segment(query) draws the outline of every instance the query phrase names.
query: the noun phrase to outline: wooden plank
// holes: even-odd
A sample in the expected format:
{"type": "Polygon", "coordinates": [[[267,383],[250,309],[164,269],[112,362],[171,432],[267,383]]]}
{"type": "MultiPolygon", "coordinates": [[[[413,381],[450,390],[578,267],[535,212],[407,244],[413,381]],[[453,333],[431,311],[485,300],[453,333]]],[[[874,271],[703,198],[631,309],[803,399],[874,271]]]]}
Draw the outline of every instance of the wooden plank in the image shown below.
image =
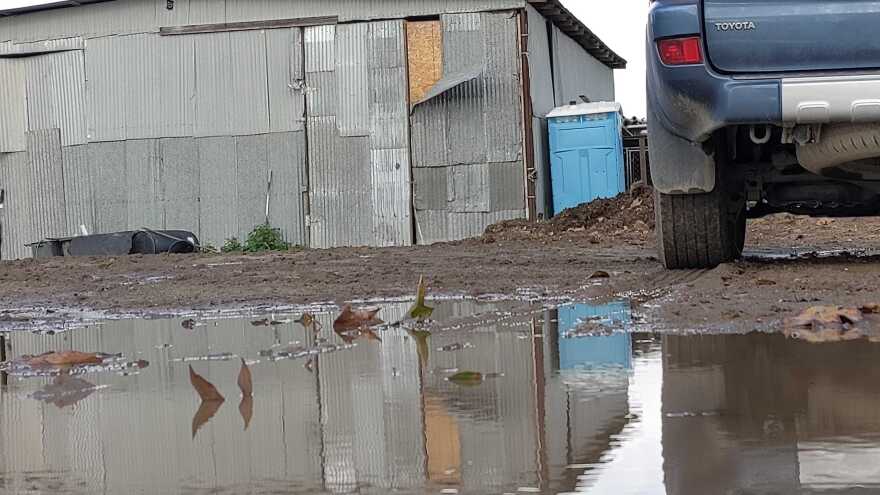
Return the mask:
{"type": "Polygon", "coordinates": [[[430,21],[406,22],[407,40],[407,54],[409,73],[409,80],[410,102],[416,102],[421,101],[427,93],[443,76],[442,63],[443,59],[442,46],[442,31],[439,19],[430,21]]]}
{"type": "Polygon", "coordinates": [[[267,29],[275,29],[297,27],[304,27],[324,25],[334,25],[338,23],[338,16],[326,16],[324,17],[315,17],[288,19],[226,23],[192,25],[165,27],[161,27],[159,33],[162,36],[184,35],[225,32],[267,29]]]}

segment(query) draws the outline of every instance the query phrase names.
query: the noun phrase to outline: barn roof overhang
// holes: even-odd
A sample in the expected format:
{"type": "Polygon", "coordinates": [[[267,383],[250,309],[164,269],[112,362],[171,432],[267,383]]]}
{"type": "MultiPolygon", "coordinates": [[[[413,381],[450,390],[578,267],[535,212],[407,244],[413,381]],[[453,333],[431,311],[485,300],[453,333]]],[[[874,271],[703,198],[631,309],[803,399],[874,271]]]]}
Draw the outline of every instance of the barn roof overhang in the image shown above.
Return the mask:
{"type": "MultiPolygon", "coordinates": [[[[567,9],[563,6],[560,0],[526,0],[532,6],[561,30],[581,45],[585,50],[602,63],[613,69],[622,69],[626,67],[626,61],[612,50],[581,21],[567,9]]],[[[70,7],[113,0],[45,0],[35,5],[14,8],[0,9],[0,16],[16,15],[35,11],[65,7],[70,7]]]]}
{"type": "Polygon", "coordinates": [[[527,0],[531,5],[561,30],[577,42],[589,53],[595,58],[612,69],[625,69],[627,62],[610,48],[579,19],[561,4],[561,0],[527,0]]]}

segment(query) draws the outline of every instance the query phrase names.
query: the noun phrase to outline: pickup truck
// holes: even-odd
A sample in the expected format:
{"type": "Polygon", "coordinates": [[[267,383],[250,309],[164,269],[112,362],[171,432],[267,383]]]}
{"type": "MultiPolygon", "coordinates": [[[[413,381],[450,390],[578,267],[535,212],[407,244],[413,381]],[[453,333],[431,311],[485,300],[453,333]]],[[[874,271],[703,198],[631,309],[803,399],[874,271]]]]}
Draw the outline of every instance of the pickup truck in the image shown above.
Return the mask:
{"type": "Polygon", "coordinates": [[[880,214],[880,35],[880,2],[872,0],[653,0],[649,16],[647,43],[648,124],[660,254],[666,268],[708,268],[740,257],[744,246],[747,219],[780,212],[817,216],[867,216],[880,214]]]}

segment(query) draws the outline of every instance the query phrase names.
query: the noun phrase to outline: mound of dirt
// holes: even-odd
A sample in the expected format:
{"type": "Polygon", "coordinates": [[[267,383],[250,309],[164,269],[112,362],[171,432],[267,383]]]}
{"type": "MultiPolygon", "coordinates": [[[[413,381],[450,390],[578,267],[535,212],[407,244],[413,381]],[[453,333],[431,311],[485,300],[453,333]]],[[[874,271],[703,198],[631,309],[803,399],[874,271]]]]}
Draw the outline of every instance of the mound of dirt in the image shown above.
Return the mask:
{"type": "Polygon", "coordinates": [[[597,200],[566,210],[549,220],[542,222],[530,222],[523,220],[504,221],[490,226],[485,231],[484,238],[488,240],[563,236],[569,234],[589,235],[591,242],[598,243],[624,241],[639,244],[646,242],[654,231],[654,207],[652,191],[644,189],[631,193],[624,193],[614,198],[597,200]]]}

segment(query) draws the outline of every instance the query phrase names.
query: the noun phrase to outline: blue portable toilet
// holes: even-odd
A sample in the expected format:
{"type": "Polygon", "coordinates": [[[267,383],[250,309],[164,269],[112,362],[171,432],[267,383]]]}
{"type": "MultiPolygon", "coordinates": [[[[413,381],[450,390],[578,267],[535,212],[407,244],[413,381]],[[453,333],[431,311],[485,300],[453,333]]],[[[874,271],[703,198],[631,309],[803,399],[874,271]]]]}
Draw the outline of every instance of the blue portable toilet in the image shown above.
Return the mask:
{"type": "Polygon", "coordinates": [[[627,325],[632,321],[630,303],[626,301],[616,301],[609,304],[599,305],[575,304],[558,308],[558,320],[560,369],[564,370],[589,368],[597,366],[617,366],[627,369],[632,368],[632,335],[627,332],[616,332],[609,335],[597,336],[572,337],[568,333],[574,330],[583,322],[596,319],[601,324],[606,324],[612,327],[627,325]]]}
{"type": "Polygon", "coordinates": [[[625,177],[622,135],[621,105],[616,102],[594,102],[558,107],[547,115],[549,132],[551,176],[554,216],[566,209],[601,198],[608,198],[616,196],[625,191],[625,177]]]}

